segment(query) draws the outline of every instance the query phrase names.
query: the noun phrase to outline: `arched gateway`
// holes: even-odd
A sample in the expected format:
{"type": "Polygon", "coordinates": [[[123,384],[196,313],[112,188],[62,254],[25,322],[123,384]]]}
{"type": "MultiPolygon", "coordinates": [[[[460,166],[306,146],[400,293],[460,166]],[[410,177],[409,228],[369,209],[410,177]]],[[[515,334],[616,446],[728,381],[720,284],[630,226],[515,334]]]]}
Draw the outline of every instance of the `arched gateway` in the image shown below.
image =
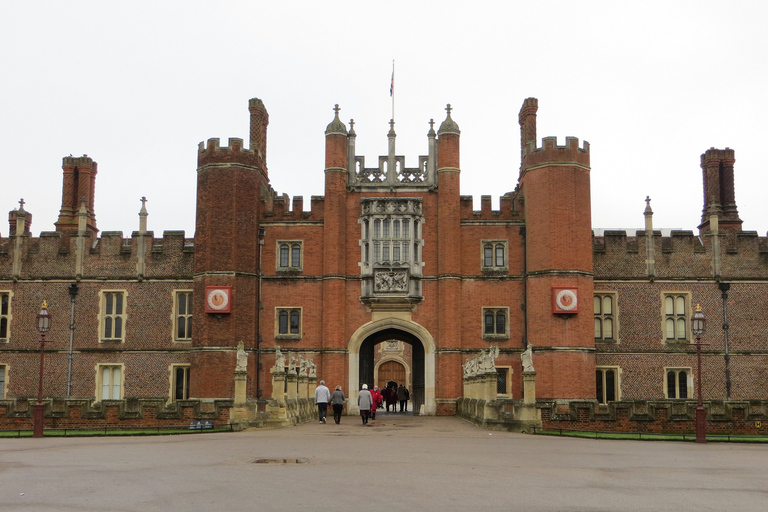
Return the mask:
{"type": "Polygon", "coordinates": [[[435,343],[430,333],[422,326],[414,322],[393,317],[373,321],[363,325],[353,334],[348,344],[349,378],[348,388],[352,399],[348,409],[350,414],[357,414],[358,410],[354,398],[363,383],[373,383],[374,371],[374,346],[384,341],[397,340],[410,344],[413,351],[413,383],[411,392],[412,410],[419,413],[423,404],[424,415],[434,415],[436,411],[435,390],[435,343]]]}

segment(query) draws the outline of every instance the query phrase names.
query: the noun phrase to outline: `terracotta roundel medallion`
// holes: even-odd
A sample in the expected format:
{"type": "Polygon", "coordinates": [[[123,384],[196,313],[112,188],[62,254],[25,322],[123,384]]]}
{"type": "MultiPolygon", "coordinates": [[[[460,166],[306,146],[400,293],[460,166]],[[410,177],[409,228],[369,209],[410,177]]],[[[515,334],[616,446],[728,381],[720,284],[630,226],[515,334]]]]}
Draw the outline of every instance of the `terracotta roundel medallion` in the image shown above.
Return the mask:
{"type": "Polygon", "coordinates": [[[214,287],[206,287],[206,312],[215,313],[228,313],[231,309],[230,297],[231,291],[231,287],[214,287]]]}
{"type": "Polygon", "coordinates": [[[570,314],[578,312],[578,288],[553,288],[553,313],[565,313],[570,314]]]}

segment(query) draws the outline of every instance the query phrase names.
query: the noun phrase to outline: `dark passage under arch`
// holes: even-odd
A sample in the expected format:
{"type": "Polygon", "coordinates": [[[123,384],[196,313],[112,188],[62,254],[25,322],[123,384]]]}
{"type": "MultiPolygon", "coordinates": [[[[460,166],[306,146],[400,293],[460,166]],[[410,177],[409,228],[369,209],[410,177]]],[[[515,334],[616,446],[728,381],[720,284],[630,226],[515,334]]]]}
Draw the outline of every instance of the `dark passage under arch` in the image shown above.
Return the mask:
{"type": "Polygon", "coordinates": [[[396,340],[412,345],[412,389],[410,389],[411,399],[408,409],[418,413],[422,404],[424,404],[425,376],[425,359],[423,343],[415,336],[402,330],[390,328],[379,331],[367,337],[360,346],[359,359],[359,377],[358,390],[364,383],[372,387],[374,383],[374,346],[385,341],[396,340]]]}

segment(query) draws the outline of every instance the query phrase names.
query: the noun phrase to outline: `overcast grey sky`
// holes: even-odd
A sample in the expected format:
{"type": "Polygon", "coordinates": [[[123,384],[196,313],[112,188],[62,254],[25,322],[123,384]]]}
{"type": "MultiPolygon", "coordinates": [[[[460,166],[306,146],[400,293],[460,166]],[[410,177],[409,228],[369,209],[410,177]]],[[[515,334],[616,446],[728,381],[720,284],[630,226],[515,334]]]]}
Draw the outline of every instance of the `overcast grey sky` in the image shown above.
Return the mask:
{"type": "MultiPolygon", "coordinates": [[[[0,20],[0,136],[5,148],[0,164],[0,208],[4,219],[23,197],[34,216],[32,232],[53,231],[61,202],[61,157],[88,154],[97,162],[96,217],[100,230],[130,233],[138,228],[139,198],[148,197],[149,227],[159,237],[163,230],[184,229],[191,238],[194,232],[197,143],[211,137],[248,139],[248,98],[262,98],[269,113],[268,164],[272,187],[293,196],[323,195],[324,131],[338,102],[344,123],[354,117],[358,152],[369,162],[386,153],[391,107],[389,89],[393,58],[396,62],[395,95],[397,150],[411,166],[427,149],[428,119],[441,123],[448,102],[461,129],[462,195],[491,195],[496,206],[500,195],[515,188],[520,163],[518,111],[526,96],[539,98],[538,136],[575,136],[591,144],[592,219],[594,228],[642,228],[645,196],[651,196],[656,228],[697,229],[702,207],[700,155],[711,146],[736,150],[736,198],[744,228],[764,234],[768,228],[764,195],[768,189],[765,128],[768,112],[765,77],[768,60],[768,6],[765,2],[681,1],[608,2],[426,1],[350,2],[164,1],[120,2],[5,2],[0,20]]],[[[8,236],[7,220],[1,221],[0,234],[8,236]]]]}

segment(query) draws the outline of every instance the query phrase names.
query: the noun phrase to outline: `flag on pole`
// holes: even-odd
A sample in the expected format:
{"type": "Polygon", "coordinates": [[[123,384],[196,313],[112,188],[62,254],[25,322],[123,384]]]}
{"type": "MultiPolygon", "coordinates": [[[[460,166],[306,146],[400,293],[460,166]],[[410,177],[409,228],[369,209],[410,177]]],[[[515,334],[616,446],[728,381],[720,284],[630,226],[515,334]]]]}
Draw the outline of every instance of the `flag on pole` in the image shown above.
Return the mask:
{"type": "Polygon", "coordinates": [[[390,95],[391,97],[393,96],[394,84],[394,59],[393,62],[393,67],[391,79],[390,91],[390,95]]]}

